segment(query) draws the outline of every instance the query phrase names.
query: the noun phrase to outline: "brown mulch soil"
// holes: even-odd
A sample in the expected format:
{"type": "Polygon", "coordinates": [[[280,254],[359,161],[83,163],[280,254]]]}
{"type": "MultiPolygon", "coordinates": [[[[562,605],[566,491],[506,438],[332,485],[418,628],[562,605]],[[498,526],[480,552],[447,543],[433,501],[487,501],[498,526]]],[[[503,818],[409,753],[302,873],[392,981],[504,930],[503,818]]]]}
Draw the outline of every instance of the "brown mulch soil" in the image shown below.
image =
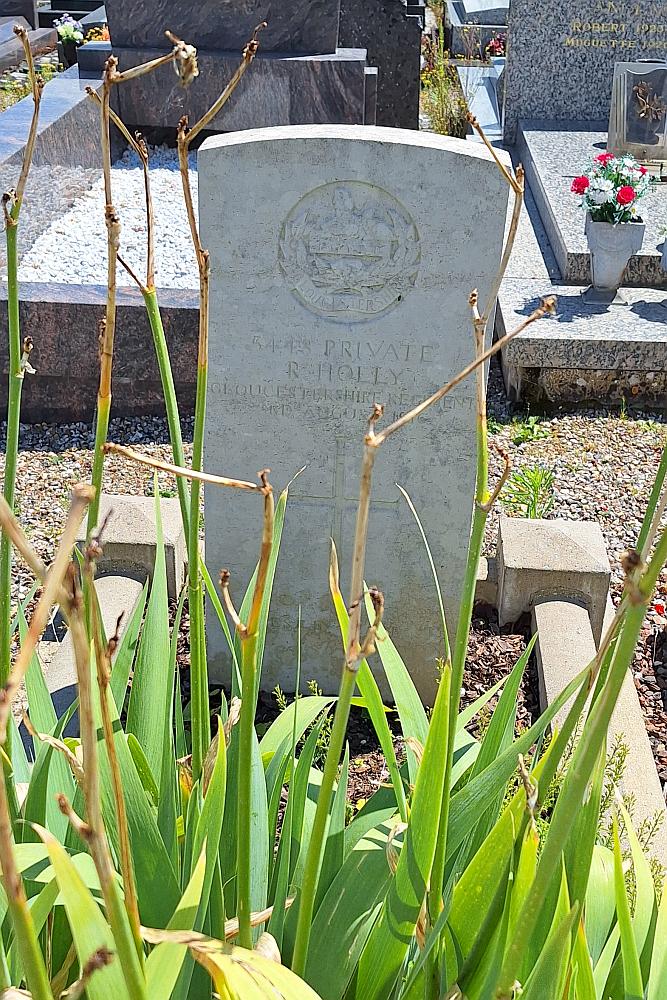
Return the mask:
{"type": "MultiPolygon", "coordinates": [[[[486,605],[477,605],[473,618],[461,702],[461,708],[470,705],[502,678],[509,674],[526,647],[529,622],[525,620],[526,632],[499,628],[496,610],[486,605]]],[[[347,735],[350,752],[348,799],[352,804],[360,804],[370,798],[381,785],[389,781],[389,773],[368,713],[363,709],[352,707],[347,735]]],[[[531,661],[524,675],[518,698],[516,729],[520,731],[530,726],[539,714],[536,667],[531,661]]],[[[189,672],[188,619],[186,606],[182,620],[177,652],[183,705],[189,701],[189,672]]],[[[260,692],[256,721],[260,731],[269,725],[280,713],[274,694],[260,692]]],[[[497,695],[468,728],[473,735],[482,735],[497,701],[497,695]]],[[[405,758],[397,715],[392,713],[388,716],[399,763],[405,758]]],[[[221,691],[214,688],[211,692],[212,711],[219,707],[221,691]]]]}

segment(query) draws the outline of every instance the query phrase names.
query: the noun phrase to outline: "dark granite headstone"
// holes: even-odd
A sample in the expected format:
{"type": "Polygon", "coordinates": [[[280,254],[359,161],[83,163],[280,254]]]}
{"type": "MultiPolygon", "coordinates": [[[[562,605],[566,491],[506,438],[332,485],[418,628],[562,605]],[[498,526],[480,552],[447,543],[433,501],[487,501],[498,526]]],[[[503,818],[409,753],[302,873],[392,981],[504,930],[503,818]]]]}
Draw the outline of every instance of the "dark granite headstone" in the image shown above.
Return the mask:
{"type": "Polygon", "coordinates": [[[167,47],[164,34],[166,28],[198,48],[219,51],[238,51],[242,49],[256,25],[265,20],[269,23],[261,37],[262,50],[274,52],[333,53],[337,48],[340,0],[195,0],[189,3],[182,0],[107,0],[106,7],[111,38],[114,45],[140,48],[167,47]]]}
{"type": "Polygon", "coordinates": [[[517,123],[521,120],[603,121],[609,117],[615,63],[621,61],[664,60],[667,50],[667,4],[663,0],[562,0],[558,3],[546,3],[542,0],[512,0],[510,11],[505,107],[505,141],[515,142],[517,123]]]}
{"type": "Polygon", "coordinates": [[[342,0],[339,43],[343,48],[367,48],[369,64],[378,68],[377,95],[377,125],[415,129],[419,127],[420,72],[422,20],[423,8],[410,4],[411,11],[417,9],[421,13],[409,13],[404,0],[342,0]]]}
{"type": "Polygon", "coordinates": [[[31,27],[36,27],[38,23],[37,8],[36,0],[0,0],[0,17],[23,17],[31,27]]]}

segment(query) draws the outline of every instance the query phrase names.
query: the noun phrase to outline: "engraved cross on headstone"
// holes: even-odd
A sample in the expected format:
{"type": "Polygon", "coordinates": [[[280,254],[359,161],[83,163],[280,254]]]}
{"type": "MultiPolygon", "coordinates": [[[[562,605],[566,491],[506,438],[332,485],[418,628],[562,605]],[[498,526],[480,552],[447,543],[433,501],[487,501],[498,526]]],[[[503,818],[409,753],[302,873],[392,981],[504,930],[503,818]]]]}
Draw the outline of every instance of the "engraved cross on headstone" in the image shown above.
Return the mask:
{"type": "MultiPolygon", "coordinates": [[[[343,552],[343,520],[346,503],[358,503],[358,496],[346,496],[345,481],[345,454],[347,439],[343,436],[337,436],[334,464],[334,472],[331,495],[321,496],[295,492],[291,494],[291,503],[296,500],[313,504],[328,504],[333,506],[332,514],[331,535],[340,559],[343,552]]],[[[371,507],[390,508],[396,508],[399,500],[391,500],[373,499],[371,495],[371,507]]]]}

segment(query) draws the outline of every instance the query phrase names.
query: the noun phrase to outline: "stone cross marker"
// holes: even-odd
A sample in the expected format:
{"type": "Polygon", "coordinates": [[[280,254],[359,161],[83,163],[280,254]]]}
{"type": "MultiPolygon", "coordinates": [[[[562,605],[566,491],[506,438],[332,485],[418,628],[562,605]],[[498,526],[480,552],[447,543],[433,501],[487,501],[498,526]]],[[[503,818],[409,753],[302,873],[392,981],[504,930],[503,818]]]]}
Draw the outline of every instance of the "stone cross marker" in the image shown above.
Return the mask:
{"type": "MultiPolygon", "coordinates": [[[[414,131],[348,126],[299,126],[250,131],[210,138],[199,151],[199,196],[203,241],[211,255],[211,322],[206,453],[206,469],[248,478],[267,465],[279,490],[305,465],[290,491],[264,661],[262,686],[294,689],[298,607],[302,607],[302,679],[316,678],[326,691],[337,690],[343,652],[328,590],[329,538],[336,539],[346,600],[364,432],[374,401],[385,404],[387,422],[399,416],[456,374],[474,355],[467,296],[474,286],[487,293],[500,260],[508,196],[507,186],[489,153],[479,145],[414,131]]],[[[442,654],[435,594],[419,532],[395,483],[407,489],[421,514],[438,568],[451,621],[457,610],[470,526],[475,475],[475,384],[469,380],[427,415],[390,440],[379,452],[375,468],[366,578],[386,593],[386,623],[425,698],[433,696],[437,656],[442,654]]],[[[205,495],[206,560],[214,577],[223,566],[232,570],[232,594],[239,603],[258,558],[262,509],[257,497],[210,489],[205,495]]],[[[222,632],[209,614],[208,637],[212,676],[229,679],[229,661],[222,632]]]]}
{"type": "Polygon", "coordinates": [[[546,3],[542,0],[512,0],[510,8],[508,55],[505,89],[505,140],[514,143],[518,120],[552,120],[597,121],[608,123],[615,63],[619,61],[664,60],[667,53],[667,5],[664,0],[562,0],[558,3],[546,3]]]}

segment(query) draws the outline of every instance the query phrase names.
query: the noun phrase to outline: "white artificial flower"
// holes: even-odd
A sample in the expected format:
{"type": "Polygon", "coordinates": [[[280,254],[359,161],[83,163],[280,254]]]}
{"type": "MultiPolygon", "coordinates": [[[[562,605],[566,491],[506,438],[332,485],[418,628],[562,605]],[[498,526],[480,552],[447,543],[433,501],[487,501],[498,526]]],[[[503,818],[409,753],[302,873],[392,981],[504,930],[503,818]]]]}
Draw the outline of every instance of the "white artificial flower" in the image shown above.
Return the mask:
{"type": "Polygon", "coordinates": [[[607,191],[597,190],[590,190],[588,197],[592,204],[598,206],[602,205],[613,199],[609,197],[609,193],[607,191]]]}

